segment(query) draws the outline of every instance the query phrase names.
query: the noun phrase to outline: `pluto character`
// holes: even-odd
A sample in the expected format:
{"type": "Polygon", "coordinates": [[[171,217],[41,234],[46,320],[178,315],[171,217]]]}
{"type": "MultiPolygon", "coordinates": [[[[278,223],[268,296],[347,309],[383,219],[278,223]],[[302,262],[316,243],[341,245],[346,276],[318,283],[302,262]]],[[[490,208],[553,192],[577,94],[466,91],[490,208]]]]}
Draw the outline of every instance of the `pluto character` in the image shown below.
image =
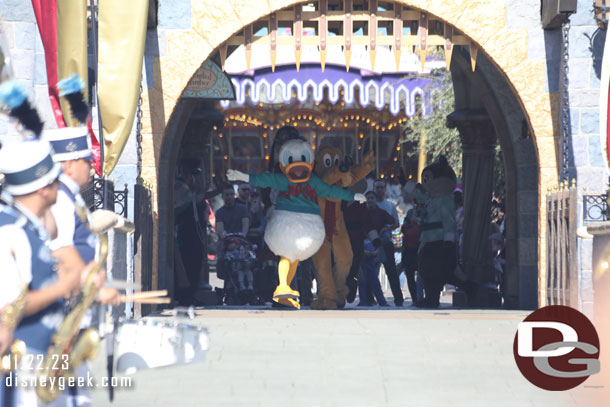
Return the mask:
{"type": "MultiPolygon", "coordinates": [[[[341,200],[332,198],[318,197],[318,202],[326,231],[326,236],[320,248],[312,258],[317,271],[317,283],[318,297],[311,305],[311,309],[331,309],[342,308],[345,304],[348,289],[346,284],[353,258],[352,249],[341,209],[341,200]],[[334,271],[331,263],[334,257],[334,271]]],[[[346,188],[352,186],[365,177],[373,168],[374,152],[370,152],[363,158],[363,163],[357,166],[351,166],[352,162],[349,156],[344,157],[340,149],[330,146],[318,148],[314,173],[326,183],[332,185],[346,188]]]]}

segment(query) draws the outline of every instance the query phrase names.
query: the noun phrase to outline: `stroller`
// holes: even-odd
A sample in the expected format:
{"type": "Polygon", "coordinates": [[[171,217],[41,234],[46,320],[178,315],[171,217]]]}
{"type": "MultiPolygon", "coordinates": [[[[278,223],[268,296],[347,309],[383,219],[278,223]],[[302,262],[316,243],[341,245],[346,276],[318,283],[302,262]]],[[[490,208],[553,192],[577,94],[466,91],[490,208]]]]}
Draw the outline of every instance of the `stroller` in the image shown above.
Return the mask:
{"type": "Polygon", "coordinates": [[[223,296],[223,302],[229,305],[242,305],[252,302],[254,297],[254,267],[256,259],[252,244],[240,234],[229,234],[224,237],[222,241],[222,247],[218,263],[220,266],[217,271],[219,277],[225,281],[223,296]]]}

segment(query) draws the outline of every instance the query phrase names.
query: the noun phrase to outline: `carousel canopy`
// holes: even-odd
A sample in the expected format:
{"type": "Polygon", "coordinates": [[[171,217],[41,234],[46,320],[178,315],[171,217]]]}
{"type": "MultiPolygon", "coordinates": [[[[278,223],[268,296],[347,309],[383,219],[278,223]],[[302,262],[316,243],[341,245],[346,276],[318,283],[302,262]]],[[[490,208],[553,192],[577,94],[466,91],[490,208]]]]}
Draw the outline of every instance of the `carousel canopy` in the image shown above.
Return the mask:
{"type": "Polygon", "coordinates": [[[417,103],[421,103],[425,114],[431,107],[427,105],[431,95],[435,90],[434,79],[425,77],[433,69],[445,68],[445,61],[438,59],[430,59],[426,61],[424,75],[413,75],[420,70],[419,56],[409,53],[402,53],[400,71],[396,71],[394,57],[391,51],[382,47],[377,54],[376,72],[365,69],[358,61],[370,58],[363,46],[359,53],[354,49],[353,63],[349,72],[345,70],[344,58],[339,46],[335,53],[330,51],[325,71],[319,65],[319,53],[316,47],[306,47],[307,51],[303,53],[300,70],[295,69],[294,53],[288,46],[285,52],[279,52],[275,72],[271,68],[271,62],[268,53],[254,53],[250,71],[246,69],[245,52],[242,46],[227,58],[225,69],[230,76],[235,88],[236,101],[222,101],[221,106],[226,109],[233,103],[238,105],[264,103],[274,104],[281,103],[289,103],[295,99],[302,103],[312,98],[317,104],[322,101],[326,90],[330,102],[334,104],[342,100],[348,105],[358,102],[362,107],[374,106],[378,110],[383,110],[387,105],[394,116],[399,115],[402,111],[411,118],[417,112],[417,103]]]}

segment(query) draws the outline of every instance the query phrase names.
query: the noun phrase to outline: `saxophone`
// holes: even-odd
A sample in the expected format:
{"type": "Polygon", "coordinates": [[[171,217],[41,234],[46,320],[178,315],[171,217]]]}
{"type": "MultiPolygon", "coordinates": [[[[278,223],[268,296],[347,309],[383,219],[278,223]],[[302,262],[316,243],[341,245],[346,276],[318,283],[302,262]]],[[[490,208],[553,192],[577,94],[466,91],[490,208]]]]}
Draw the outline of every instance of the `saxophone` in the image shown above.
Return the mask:
{"type": "MultiPolygon", "coordinates": [[[[16,300],[8,306],[2,314],[0,322],[3,325],[7,327],[13,332],[21,318],[26,305],[27,299],[28,287],[24,286],[16,300]]],[[[20,340],[14,340],[9,347],[1,357],[0,368],[0,376],[8,373],[16,368],[21,358],[26,352],[26,346],[24,342],[20,340]]]]}
{"type": "MultiPolygon", "coordinates": [[[[46,403],[50,403],[61,394],[61,390],[56,386],[49,386],[49,379],[63,377],[68,378],[74,376],[76,369],[85,361],[95,358],[98,352],[101,339],[99,332],[92,327],[81,331],[80,324],[88,309],[94,302],[97,296],[98,290],[95,284],[95,278],[101,269],[107,257],[108,251],[108,240],[106,232],[94,232],[99,240],[98,263],[89,271],[75,307],[69,312],[52,338],[48,351],[38,372],[38,380],[36,390],[39,398],[46,403]],[[68,370],[62,369],[63,363],[66,359],[67,354],[68,370]]],[[[89,220],[89,212],[84,202],[77,195],[76,206],[76,212],[80,219],[92,230],[89,220]]]]}

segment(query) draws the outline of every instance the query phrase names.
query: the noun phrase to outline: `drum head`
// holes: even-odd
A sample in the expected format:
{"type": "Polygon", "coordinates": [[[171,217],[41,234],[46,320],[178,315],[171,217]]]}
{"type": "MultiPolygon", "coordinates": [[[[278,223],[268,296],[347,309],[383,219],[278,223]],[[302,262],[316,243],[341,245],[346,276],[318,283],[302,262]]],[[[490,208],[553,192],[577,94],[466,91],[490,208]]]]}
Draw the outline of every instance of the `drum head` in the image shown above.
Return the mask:
{"type": "Polygon", "coordinates": [[[117,360],[116,369],[119,373],[131,374],[140,369],[152,368],[189,363],[202,362],[209,345],[207,330],[202,327],[176,322],[157,321],[148,319],[137,321],[126,321],[120,325],[115,336],[115,352],[117,360]]]}

